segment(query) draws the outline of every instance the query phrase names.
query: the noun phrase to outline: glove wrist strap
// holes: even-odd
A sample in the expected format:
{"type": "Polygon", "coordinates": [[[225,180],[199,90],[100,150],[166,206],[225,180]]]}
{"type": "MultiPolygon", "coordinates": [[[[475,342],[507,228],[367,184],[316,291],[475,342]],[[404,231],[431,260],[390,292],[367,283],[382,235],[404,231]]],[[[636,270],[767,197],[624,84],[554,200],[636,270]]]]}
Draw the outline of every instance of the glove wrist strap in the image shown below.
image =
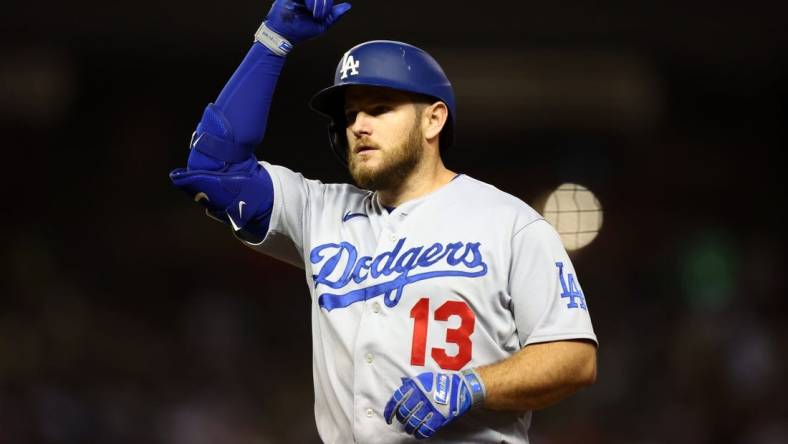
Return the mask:
{"type": "Polygon", "coordinates": [[[475,369],[465,369],[460,372],[470,391],[472,399],[472,408],[480,406],[483,402],[486,395],[486,391],[482,380],[475,369]]]}
{"type": "Polygon", "coordinates": [[[287,55],[292,50],[293,46],[289,41],[272,30],[263,22],[255,33],[255,41],[259,42],[265,46],[276,55],[283,57],[287,55]]]}

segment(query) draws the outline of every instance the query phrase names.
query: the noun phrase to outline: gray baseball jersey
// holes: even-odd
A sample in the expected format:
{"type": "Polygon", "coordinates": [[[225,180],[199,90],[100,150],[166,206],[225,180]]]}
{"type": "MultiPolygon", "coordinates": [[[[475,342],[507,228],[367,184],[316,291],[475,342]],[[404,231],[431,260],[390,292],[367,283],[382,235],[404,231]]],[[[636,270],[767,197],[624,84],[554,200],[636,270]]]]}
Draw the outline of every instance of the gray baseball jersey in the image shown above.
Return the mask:
{"type": "MultiPolygon", "coordinates": [[[[344,184],[324,184],[287,169],[262,162],[274,182],[274,203],[268,235],[260,244],[245,243],[250,247],[304,269],[312,300],[313,373],[315,389],[315,415],[319,436],[327,443],[368,442],[411,442],[399,424],[388,425],[381,415],[386,402],[404,378],[427,371],[458,370],[501,361],[531,343],[581,338],[596,341],[586,302],[572,265],[555,230],[523,201],[464,174],[432,193],[405,203],[390,212],[379,203],[375,193],[344,184]]],[[[437,442],[526,442],[531,412],[512,413],[481,410],[473,410],[442,430],[430,441],[437,442]]]]}

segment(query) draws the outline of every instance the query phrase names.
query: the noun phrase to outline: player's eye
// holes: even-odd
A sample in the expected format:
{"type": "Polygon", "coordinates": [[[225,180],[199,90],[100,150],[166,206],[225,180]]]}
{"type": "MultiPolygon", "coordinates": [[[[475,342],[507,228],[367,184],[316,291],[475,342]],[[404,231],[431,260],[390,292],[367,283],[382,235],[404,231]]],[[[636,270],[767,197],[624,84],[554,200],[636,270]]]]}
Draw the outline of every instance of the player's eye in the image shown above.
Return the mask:
{"type": "Polygon", "coordinates": [[[391,107],[386,105],[377,105],[371,109],[370,114],[374,116],[380,115],[385,113],[391,110],[391,107]]]}
{"type": "Polygon", "coordinates": [[[369,116],[375,117],[381,115],[390,111],[394,108],[389,105],[373,105],[365,108],[361,111],[353,110],[345,110],[345,120],[348,125],[352,125],[355,121],[359,112],[362,112],[369,116]]]}
{"type": "Polygon", "coordinates": [[[349,110],[345,112],[345,120],[348,125],[354,123],[357,113],[357,111],[356,111],[349,110]]]}

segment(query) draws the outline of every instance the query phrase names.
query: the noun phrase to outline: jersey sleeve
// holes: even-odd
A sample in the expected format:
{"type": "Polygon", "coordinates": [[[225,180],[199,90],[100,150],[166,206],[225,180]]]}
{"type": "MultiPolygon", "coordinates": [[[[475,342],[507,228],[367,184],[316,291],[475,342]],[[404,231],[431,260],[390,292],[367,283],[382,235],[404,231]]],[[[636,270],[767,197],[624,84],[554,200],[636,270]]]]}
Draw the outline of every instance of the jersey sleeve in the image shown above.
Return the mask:
{"type": "Polygon", "coordinates": [[[558,234],[552,226],[542,218],[527,225],[516,233],[512,239],[513,247],[510,274],[510,293],[512,297],[512,308],[521,346],[544,342],[575,339],[586,339],[598,343],[591,322],[588,305],[572,264],[558,234]]]}
{"type": "Polygon", "coordinates": [[[304,178],[302,174],[294,172],[288,168],[271,164],[267,162],[260,162],[272,178],[274,194],[273,204],[269,228],[264,239],[258,243],[238,238],[241,242],[255,250],[303,269],[303,247],[305,243],[306,220],[310,203],[322,196],[324,186],[321,182],[304,178]]]}

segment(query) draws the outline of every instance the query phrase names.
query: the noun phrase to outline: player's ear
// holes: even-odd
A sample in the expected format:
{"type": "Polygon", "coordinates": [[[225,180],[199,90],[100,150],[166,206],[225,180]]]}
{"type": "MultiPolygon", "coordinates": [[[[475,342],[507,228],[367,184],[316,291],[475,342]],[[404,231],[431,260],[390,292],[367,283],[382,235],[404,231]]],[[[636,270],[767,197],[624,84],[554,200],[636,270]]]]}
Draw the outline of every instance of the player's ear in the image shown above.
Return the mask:
{"type": "Polygon", "coordinates": [[[422,110],[422,127],[424,136],[427,140],[431,140],[437,137],[445,125],[448,118],[448,109],[445,103],[441,101],[438,101],[424,106],[422,110]]]}

